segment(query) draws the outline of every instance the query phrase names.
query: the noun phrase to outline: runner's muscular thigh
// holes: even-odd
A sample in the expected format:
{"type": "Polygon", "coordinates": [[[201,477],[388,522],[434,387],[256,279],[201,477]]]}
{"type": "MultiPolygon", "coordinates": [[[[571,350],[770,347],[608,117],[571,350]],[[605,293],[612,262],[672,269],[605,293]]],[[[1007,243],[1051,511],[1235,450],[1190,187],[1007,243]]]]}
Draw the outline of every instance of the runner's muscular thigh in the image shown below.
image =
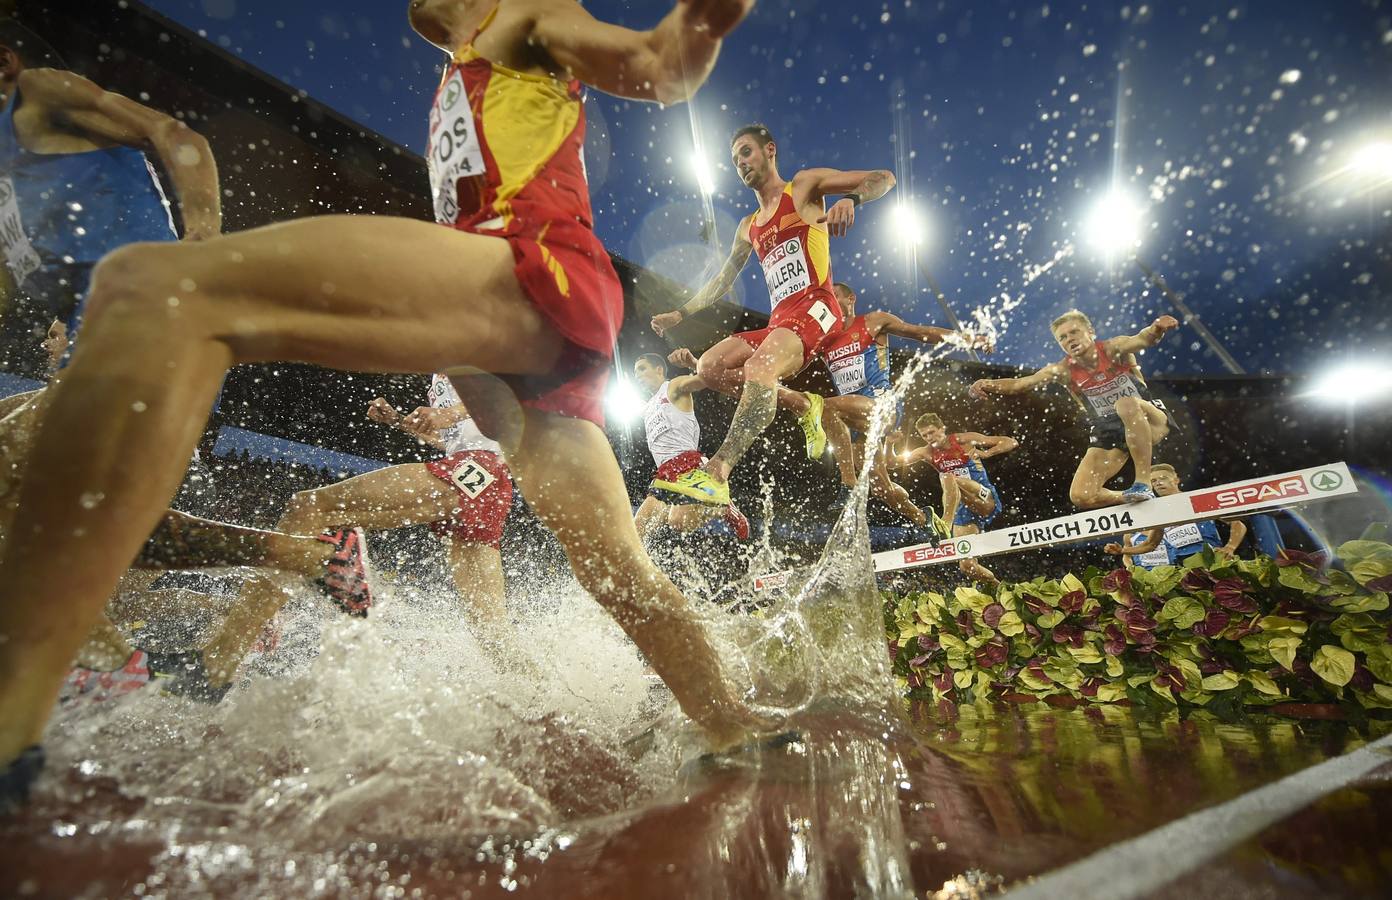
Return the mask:
{"type": "Polygon", "coordinates": [[[500,373],[530,374],[551,371],[564,340],[538,312],[515,279],[513,251],[502,238],[472,234],[418,220],[381,216],[326,216],[291,221],[193,243],[133,245],[111,254],[97,267],[89,320],[137,308],[141,299],[153,304],[171,328],[183,324],[230,346],[238,363],[288,359],[362,371],[430,372],[465,364],[500,373]]]}

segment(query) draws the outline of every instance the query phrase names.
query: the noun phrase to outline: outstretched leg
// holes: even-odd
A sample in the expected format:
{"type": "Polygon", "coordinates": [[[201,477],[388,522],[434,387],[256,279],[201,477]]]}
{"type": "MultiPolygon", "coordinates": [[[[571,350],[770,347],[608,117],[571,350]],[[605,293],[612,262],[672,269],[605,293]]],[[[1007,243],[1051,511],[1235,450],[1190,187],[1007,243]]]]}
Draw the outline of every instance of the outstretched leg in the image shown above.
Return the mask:
{"type": "Polygon", "coordinates": [[[793,373],[802,362],[804,349],[800,338],[791,330],[776,328],[769,333],[760,347],[743,364],[744,387],[725,440],[705,468],[716,481],[726,481],[733,467],[772,421],[776,411],[779,379],[793,373]]]}
{"type": "MultiPolygon", "coordinates": [[[[674,694],[683,711],[721,744],[737,740],[754,722],[739,700],[739,690],[728,680],[707,629],[682,593],[657,569],[642,547],[627,505],[623,479],[606,438],[594,424],[527,409],[520,448],[508,452],[509,461],[525,498],[541,520],[558,538],[582,587],[614,617],[674,694]]],[[[475,410],[475,400],[465,396],[465,402],[475,410]]]]}
{"type": "Polygon", "coordinates": [[[1093,447],[1087,450],[1076,471],[1070,489],[1070,500],[1080,509],[1092,509],[1124,503],[1121,492],[1105,488],[1105,484],[1121,470],[1127,459],[1127,452],[1118,448],[1108,449],[1093,447]]]}
{"type": "Polygon", "coordinates": [[[1136,483],[1149,485],[1153,451],[1156,439],[1152,432],[1151,422],[1145,411],[1156,409],[1150,403],[1129,396],[1120,398],[1116,404],[1116,411],[1124,426],[1127,449],[1134,466],[1136,483]]]}
{"type": "Polygon", "coordinates": [[[885,449],[882,445],[876,452],[876,457],[872,470],[872,491],[879,499],[900,515],[921,528],[927,525],[927,516],[912,500],[906,490],[890,478],[885,457],[885,449]]]}
{"type": "MultiPolygon", "coordinates": [[[[974,559],[969,559],[960,560],[959,569],[971,580],[979,583],[990,584],[999,584],[998,580],[992,571],[974,559]]],[[[953,530],[954,537],[980,533],[980,529],[975,525],[954,525],[953,530]]]]}
{"type": "Polygon", "coordinates": [[[239,363],[290,359],[359,370],[430,372],[468,363],[498,373],[536,374],[551,371],[564,345],[561,336],[546,322],[515,281],[513,252],[505,241],[406,219],[344,216],[301,220],[195,243],[131,245],[106,257],[95,270],[86,318],[74,358],[53,393],[23,483],[14,529],[0,567],[0,709],[0,764],[38,740],[74,652],[173,496],[227,368],[239,363]]]}

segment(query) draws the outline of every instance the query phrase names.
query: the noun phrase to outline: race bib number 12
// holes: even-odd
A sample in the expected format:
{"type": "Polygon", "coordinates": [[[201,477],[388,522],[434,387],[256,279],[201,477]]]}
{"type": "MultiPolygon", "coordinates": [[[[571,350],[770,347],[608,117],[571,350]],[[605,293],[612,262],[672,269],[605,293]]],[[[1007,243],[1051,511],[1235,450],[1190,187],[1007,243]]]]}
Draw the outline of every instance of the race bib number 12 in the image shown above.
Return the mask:
{"type": "Polygon", "coordinates": [[[471,460],[466,460],[456,467],[451,473],[451,479],[456,487],[472,499],[477,499],[495,480],[494,476],[486,469],[471,460]]]}

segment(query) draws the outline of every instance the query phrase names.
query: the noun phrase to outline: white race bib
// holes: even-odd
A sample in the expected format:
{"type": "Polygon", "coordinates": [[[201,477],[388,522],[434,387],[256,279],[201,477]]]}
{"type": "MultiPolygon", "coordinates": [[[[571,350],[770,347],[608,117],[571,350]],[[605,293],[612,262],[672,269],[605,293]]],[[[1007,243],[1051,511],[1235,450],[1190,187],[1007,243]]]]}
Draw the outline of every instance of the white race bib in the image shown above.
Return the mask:
{"type": "Polygon", "coordinates": [[[1203,537],[1197,524],[1191,523],[1188,524],[1166,528],[1164,532],[1164,538],[1170,545],[1176,549],[1189,546],[1203,541],[1203,537]]]}
{"type": "Polygon", "coordinates": [[[456,68],[438,91],[429,119],[428,168],[437,223],[453,224],[459,215],[457,182],[460,178],[483,175],[485,166],[467,93],[461,73],[456,68]]]}
{"type": "Polygon", "coordinates": [[[865,357],[863,352],[857,352],[841,358],[832,363],[831,373],[838,393],[844,395],[856,393],[865,387],[867,383],[865,375],[865,357]]]}
{"type": "Polygon", "coordinates": [[[1169,555],[1163,545],[1156,549],[1134,557],[1134,561],[1138,564],[1148,569],[1152,569],[1161,566],[1170,564],[1169,555]]]}
{"type": "Polygon", "coordinates": [[[458,488],[472,499],[477,499],[495,480],[494,476],[486,469],[471,460],[467,460],[454,468],[451,474],[451,479],[458,488]]]}
{"type": "Polygon", "coordinates": [[[16,286],[22,285],[28,276],[40,268],[42,263],[23,226],[16,191],[11,176],[0,176],[0,246],[3,250],[4,260],[16,286]]]}
{"type": "Polygon", "coordinates": [[[1122,374],[1101,385],[1085,388],[1083,392],[1094,414],[1098,417],[1105,417],[1115,415],[1115,407],[1118,400],[1127,396],[1141,398],[1139,389],[1134,380],[1128,375],[1122,374]]]}
{"type": "MultiPolygon", "coordinates": [[[[771,307],[775,308],[785,299],[811,287],[811,277],[802,241],[795,237],[782,242],[772,249],[761,261],[771,301],[771,307]]],[[[819,319],[824,331],[829,330],[835,318],[823,304],[831,323],[824,323],[819,319]]]]}

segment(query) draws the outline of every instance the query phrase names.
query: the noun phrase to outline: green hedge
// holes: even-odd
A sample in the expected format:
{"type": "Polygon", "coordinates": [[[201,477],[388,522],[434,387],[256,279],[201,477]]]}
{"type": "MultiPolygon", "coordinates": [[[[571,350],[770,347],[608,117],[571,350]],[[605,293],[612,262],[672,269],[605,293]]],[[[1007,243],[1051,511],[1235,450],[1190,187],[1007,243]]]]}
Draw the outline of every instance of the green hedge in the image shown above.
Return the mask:
{"type": "Polygon", "coordinates": [[[1040,698],[1063,696],[1094,703],[1172,704],[1206,707],[1216,712],[1287,703],[1339,703],[1358,716],[1371,709],[1392,709],[1392,623],[1387,592],[1392,591],[1392,544],[1362,539],[1338,546],[1336,559],[1289,550],[1274,558],[1226,560],[1207,549],[1177,566],[1105,572],[1092,567],[1080,577],[1002,584],[991,593],[960,586],[949,595],[927,592],[885,596],[885,618],[894,670],[908,698],[962,702],[1020,694],[1040,698]]]}

